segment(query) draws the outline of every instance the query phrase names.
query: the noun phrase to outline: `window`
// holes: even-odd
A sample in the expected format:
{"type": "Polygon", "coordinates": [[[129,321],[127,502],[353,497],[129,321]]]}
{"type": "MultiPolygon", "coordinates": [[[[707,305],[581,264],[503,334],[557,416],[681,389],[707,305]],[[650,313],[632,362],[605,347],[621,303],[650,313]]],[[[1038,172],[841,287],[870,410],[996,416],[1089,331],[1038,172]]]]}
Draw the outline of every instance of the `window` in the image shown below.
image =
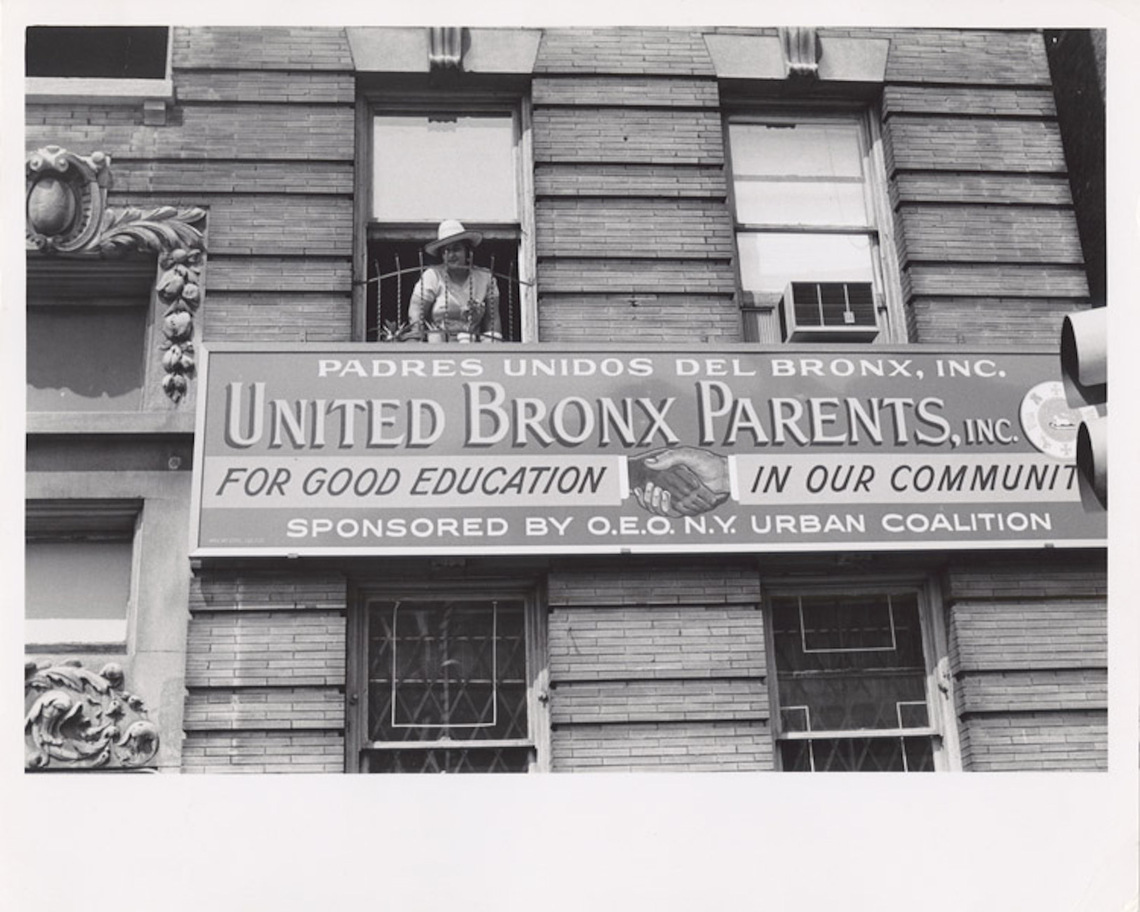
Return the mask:
{"type": "Polygon", "coordinates": [[[46,261],[29,259],[27,311],[27,408],[29,412],[139,411],[143,406],[147,368],[146,355],[155,348],[148,344],[150,299],[156,270],[153,261],[118,263],[114,269],[92,268],[86,261],[46,261]]]}
{"type": "Polygon", "coordinates": [[[359,717],[363,735],[359,768],[365,772],[525,772],[536,766],[537,703],[534,684],[538,675],[538,634],[532,594],[507,591],[484,592],[474,591],[385,593],[364,598],[361,620],[362,704],[359,717]]]}
{"type": "Polygon", "coordinates": [[[915,586],[867,589],[835,587],[773,594],[769,601],[778,716],[777,734],[781,769],[793,771],[929,771],[945,766],[936,697],[942,691],[934,677],[935,638],[924,592],[915,586]]]}
{"type": "Polygon", "coordinates": [[[87,647],[125,644],[132,593],[135,536],[142,504],[138,501],[34,500],[27,502],[25,557],[25,639],[29,648],[72,644],[87,647]]]}
{"type": "Polygon", "coordinates": [[[164,79],[167,73],[169,27],[92,27],[34,26],[28,28],[26,39],[26,75],[30,77],[57,77],[135,79],[164,79]]]}
{"type": "Polygon", "coordinates": [[[461,221],[466,229],[480,231],[484,239],[475,252],[475,264],[491,271],[499,288],[499,319],[504,340],[519,341],[527,338],[534,308],[530,261],[523,227],[529,216],[529,194],[523,188],[528,169],[526,112],[518,108],[489,107],[383,111],[373,114],[371,140],[372,155],[365,339],[369,341],[393,339],[408,322],[408,304],[423,269],[440,261],[423,253],[423,244],[436,239],[438,224],[447,218],[461,221]]]}
{"type": "Polygon", "coordinates": [[[865,341],[890,337],[887,302],[895,296],[887,284],[880,224],[886,211],[869,119],[861,114],[823,114],[812,117],[733,115],[727,124],[739,273],[747,338],[756,341],[865,341]]]}
{"type": "Polygon", "coordinates": [[[169,27],[33,26],[27,29],[25,47],[26,101],[47,103],[66,102],[77,98],[114,104],[144,102],[147,123],[164,123],[165,102],[173,100],[173,85],[170,73],[171,44],[169,27]]]}

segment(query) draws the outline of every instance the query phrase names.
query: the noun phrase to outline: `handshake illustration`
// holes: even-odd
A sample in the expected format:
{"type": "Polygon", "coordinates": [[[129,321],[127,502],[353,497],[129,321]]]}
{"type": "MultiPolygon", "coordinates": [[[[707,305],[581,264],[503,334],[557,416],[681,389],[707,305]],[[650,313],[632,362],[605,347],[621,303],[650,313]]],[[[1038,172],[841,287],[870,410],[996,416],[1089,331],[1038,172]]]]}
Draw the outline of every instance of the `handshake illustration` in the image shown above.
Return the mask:
{"type": "Polygon", "coordinates": [[[730,490],[727,458],[710,451],[688,446],[659,449],[629,460],[630,486],[639,504],[650,513],[663,516],[691,516],[711,510],[728,499],[730,490]]]}

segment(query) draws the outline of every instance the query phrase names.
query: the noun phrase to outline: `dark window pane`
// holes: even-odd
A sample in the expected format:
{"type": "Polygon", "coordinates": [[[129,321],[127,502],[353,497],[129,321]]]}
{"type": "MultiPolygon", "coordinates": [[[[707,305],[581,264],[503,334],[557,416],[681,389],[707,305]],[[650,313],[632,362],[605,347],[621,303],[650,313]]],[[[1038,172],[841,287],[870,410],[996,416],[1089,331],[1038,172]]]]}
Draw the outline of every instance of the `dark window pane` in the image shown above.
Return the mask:
{"type": "Polygon", "coordinates": [[[26,75],[30,77],[142,78],[166,78],[168,27],[80,27],[34,26],[27,29],[26,56],[26,75]]]}
{"type": "Polygon", "coordinates": [[[421,750],[389,750],[368,752],[366,760],[366,771],[372,773],[469,773],[492,772],[528,772],[532,751],[530,747],[488,748],[456,747],[421,750]]]}
{"type": "MultiPolygon", "coordinates": [[[[375,341],[388,338],[392,331],[407,324],[409,305],[414,288],[424,267],[438,263],[438,258],[428,256],[421,251],[425,242],[434,239],[434,234],[415,241],[373,241],[369,247],[368,322],[365,341],[375,341]]],[[[474,253],[474,264],[492,271],[498,285],[500,325],[504,341],[521,341],[521,290],[518,267],[518,241],[511,239],[485,238],[474,253]]]]}
{"type": "Polygon", "coordinates": [[[824,731],[928,726],[926,710],[926,670],[917,597],[913,594],[780,597],[773,599],[773,634],[782,725],[784,731],[824,731]]]}
{"type": "Polygon", "coordinates": [[[823,739],[807,741],[785,741],[780,744],[782,766],[785,771],[848,772],[872,772],[891,771],[928,772],[934,770],[932,740],[928,737],[906,738],[873,738],[823,739]]]}
{"type": "Polygon", "coordinates": [[[65,411],[136,410],[141,407],[147,310],[142,306],[53,304],[36,307],[33,301],[27,312],[27,407],[29,411],[65,411]]]}
{"type": "Polygon", "coordinates": [[[872,287],[870,283],[853,282],[849,283],[793,283],[793,289],[796,325],[801,326],[824,326],[828,327],[857,326],[876,326],[872,287]]]}

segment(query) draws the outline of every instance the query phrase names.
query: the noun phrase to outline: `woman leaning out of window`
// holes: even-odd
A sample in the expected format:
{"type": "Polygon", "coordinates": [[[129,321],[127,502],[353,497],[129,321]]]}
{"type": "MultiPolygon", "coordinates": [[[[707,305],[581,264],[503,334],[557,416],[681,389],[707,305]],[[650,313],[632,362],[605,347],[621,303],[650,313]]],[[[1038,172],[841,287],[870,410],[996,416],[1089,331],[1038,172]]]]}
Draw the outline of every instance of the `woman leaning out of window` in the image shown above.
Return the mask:
{"type": "Polygon", "coordinates": [[[481,232],[466,230],[458,220],[445,220],[439,225],[437,239],[425,245],[424,250],[430,255],[439,255],[443,262],[426,268],[413,291],[409,307],[409,321],[413,338],[422,338],[428,341],[502,341],[498,288],[490,270],[473,265],[473,250],[483,241],[481,232]]]}

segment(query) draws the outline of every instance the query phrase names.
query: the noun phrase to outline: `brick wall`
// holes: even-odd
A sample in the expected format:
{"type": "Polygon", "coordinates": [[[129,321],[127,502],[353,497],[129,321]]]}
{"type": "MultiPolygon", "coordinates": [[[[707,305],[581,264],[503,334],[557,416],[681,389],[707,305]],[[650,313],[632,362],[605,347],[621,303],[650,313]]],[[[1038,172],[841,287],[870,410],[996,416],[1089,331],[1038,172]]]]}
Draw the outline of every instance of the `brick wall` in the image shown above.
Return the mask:
{"type": "Polygon", "coordinates": [[[112,156],[114,181],[109,201],[113,206],[196,206],[206,209],[209,265],[200,319],[203,341],[345,341],[351,338],[351,262],[353,242],[354,72],[342,28],[174,28],[171,66],[175,96],[164,126],[143,126],[141,105],[28,105],[28,148],[54,143],[84,155],[100,149],[112,156]]]}
{"type": "Polygon", "coordinates": [[[660,564],[587,565],[567,563],[552,569],[549,579],[549,659],[551,690],[552,766],[554,770],[610,769],[639,770],[771,769],[773,764],[763,619],[759,606],[759,578],[752,567],[708,563],[665,567],[660,564]]]}
{"type": "Polygon", "coordinates": [[[344,577],[309,573],[227,572],[205,569],[193,579],[190,596],[191,617],[188,637],[182,766],[185,772],[340,772],[344,770],[346,591],[344,577]]]}
{"type": "Polygon", "coordinates": [[[543,341],[634,340],[674,343],[740,341],[741,323],[735,300],[732,221],[726,202],[723,140],[717,83],[700,32],[681,29],[627,29],[547,29],[540,45],[532,91],[534,110],[535,205],[539,292],[539,336],[543,341]]]}
{"type": "Polygon", "coordinates": [[[1055,552],[1012,562],[984,558],[968,563],[954,563],[947,572],[945,582],[952,669],[955,678],[963,767],[974,770],[1105,769],[1107,762],[1107,637],[1106,582],[1103,554],[1061,555],[1055,552]]]}
{"type": "Polygon", "coordinates": [[[896,218],[903,287],[912,341],[959,344],[1008,343],[1055,345],[1063,315],[1088,305],[1089,296],[1043,39],[1037,31],[907,30],[874,32],[892,39],[881,109],[889,185],[896,218]]]}

